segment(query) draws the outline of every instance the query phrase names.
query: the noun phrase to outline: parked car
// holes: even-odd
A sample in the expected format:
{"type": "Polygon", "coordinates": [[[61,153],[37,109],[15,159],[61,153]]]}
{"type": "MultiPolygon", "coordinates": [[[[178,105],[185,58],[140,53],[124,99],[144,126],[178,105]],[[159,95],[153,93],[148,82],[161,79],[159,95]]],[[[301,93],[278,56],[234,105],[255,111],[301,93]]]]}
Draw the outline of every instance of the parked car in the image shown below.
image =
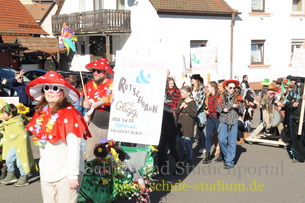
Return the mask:
{"type": "Polygon", "coordinates": [[[43,75],[49,71],[45,70],[29,70],[31,71],[27,71],[24,73],[24,77],[25,76],[31,81],[43,75]]]}
{"type": "MultiPolygon", "coordinates": [[[[15,77],[16,70],[12,69],[8,67],[2,66],[0,66],[0,75],[1,79],[0,82],[3,83],[1,82],[5,79],[7,80],[6,87],[3,89],[9,94],[7,95],[13,96],[17,96],[14,94],[16,94],[11,88],[11,83],[12,81],[15,77]]],[[[23,78],[23,82],[27,83],[27,82],[31,81],[25,76],[23,78]]]]}

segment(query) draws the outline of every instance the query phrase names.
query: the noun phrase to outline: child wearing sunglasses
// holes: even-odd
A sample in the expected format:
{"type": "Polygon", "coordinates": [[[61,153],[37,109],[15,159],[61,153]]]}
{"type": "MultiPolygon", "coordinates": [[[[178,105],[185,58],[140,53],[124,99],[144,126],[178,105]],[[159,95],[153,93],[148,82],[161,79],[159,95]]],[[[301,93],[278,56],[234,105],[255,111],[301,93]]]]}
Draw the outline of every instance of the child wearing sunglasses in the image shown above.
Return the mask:
{"type": "Polygon", "coordinates": [[[7,174],[5,178],[0,181],[1,184],[13,184],[18,187],[29,185],[27,174],[31,171],[35,171],[37,168],[33,156],[29,136],[24,127],[22,118],[18,114],[17,107],[13,104],[5,104],[1,110],[2,118],[2,122],[0,125],[0,130],[5,130],[1,133],[3,134],[3,159],[6,160],[7,170],[7,174]],[[15,175],[15,161],[20,172],[20,176],[18,181],[15,175]]]}
{"type": "Polygon", "coordinates": [[[225,161],[224,168],[229,169],[234,167],[234,160],[236,153],[236,145],[238,126],[239,113],[243,113],[244,109],[242,103],[242,98],[236,90],[240,82],[236,80],[227,80],[223,82],[223,88],[226,90],[221,94],[221,98],[217,106],[217,112],[221,114],[219,118],[220,124],[218,130],[218,138],[221,150],[224,156],[225,161]]]}
{"type": "Polygon", "coordinates": [[[26,127],[33,135],[34,144],[40,147],[40,162],[39,160],[42,197],[44,202],[76,202],[80,185],[81,185],[84,171],[84,159],[81,147],[82,138],[86,139],[91,136],[87,124],[78,110],[73,107],[72,103],[76,103],[80,97],[79,93],[68,81],[55,71],[49,71],[43,76],[32,81],[27,85],[26,90],[30,97],[40,102],[36,107],[36,111],[30,122],[26,127]]]}

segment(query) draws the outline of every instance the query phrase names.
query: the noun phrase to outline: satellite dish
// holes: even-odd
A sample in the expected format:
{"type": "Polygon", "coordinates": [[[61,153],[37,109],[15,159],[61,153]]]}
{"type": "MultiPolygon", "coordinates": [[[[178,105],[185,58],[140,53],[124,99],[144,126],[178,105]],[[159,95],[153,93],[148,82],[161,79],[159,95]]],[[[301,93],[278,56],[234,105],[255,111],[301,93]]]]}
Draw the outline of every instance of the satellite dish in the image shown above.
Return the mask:
{"type": "Polygon", "coordinates": [[[136,0],[128,0],[128,5],[129,7],[136,6],[138,5],[138,1],[136,0]]]}

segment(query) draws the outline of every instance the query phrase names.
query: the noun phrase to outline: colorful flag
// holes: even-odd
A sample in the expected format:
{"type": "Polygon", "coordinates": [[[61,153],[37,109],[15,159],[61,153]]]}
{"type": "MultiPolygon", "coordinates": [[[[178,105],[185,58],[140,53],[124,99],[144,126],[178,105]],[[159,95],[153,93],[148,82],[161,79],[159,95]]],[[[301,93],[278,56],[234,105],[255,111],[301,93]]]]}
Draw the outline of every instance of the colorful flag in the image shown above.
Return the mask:
{"type": "Polygon", "coordinates": [[[67,55],[69,54],[70,50],[70,48],[73,52],[77,52],[76,51],[75,41],[77,41],[77,37],[74,35],[74,31],[70,28],[64,23],[63,22],[63,26],[61,32],[60,39],[62,46],[63,50],[65,47],[67,50],[67,55]]]}

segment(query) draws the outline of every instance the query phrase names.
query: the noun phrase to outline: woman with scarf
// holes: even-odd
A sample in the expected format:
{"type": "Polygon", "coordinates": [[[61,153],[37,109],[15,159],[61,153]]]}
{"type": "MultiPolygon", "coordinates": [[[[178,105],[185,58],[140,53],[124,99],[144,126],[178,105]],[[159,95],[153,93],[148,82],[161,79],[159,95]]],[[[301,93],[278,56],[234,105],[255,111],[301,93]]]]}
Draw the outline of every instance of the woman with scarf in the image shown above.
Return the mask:
{"type": "Polygon", "coordinates": [[[199,153],[204,153],[205,151],[205,128],[207,119],[206,118],[205,108],[206,106],[205,101],[206,95],[204,85],[204,81],[200,74],[194,74],[190,77],[191,79],[191,83],[192,95],[196,104],[197,108],[197,119],[196,117],[197,125],[197,135],[199,136],[199,140],[200,146],[199,153]]]}
{"type": "Polygon", "coordinates": [[[79,111],[75,109],[71,103],[76,103],[79,99],[79,92],[64,78],[55,71],[49,71],[44,75],[30,82],[26,87],[26,91],[28,95],[39,102],[37,106],[34,116],[26,127],[28,131],[32,133],[34,144],[40,147],[40,162],[39,160],[41,187],[43,202],[76,202],[84,171],[84,162],[81,149],[81,138],[86,138],[91,136],[86,123],[79,111]]]}
{"type": "Polygon", "coordinates": [[[234,160],[236,153],[236,145],[239,113],[243,113],[243,107],[240,101],[242,100],[236,91],[239,84],[239,81],[233,79],[224,81],[223,86],[225,90],[223,94],[221,95],[221,99],[217,106],[217,112],[220,113],[220,123],[218,135],[218,139],[220,144],[221,150],[224,156],[225,161],[224,165],[225,169],[229,169],[234,167],[234,160]]]}

